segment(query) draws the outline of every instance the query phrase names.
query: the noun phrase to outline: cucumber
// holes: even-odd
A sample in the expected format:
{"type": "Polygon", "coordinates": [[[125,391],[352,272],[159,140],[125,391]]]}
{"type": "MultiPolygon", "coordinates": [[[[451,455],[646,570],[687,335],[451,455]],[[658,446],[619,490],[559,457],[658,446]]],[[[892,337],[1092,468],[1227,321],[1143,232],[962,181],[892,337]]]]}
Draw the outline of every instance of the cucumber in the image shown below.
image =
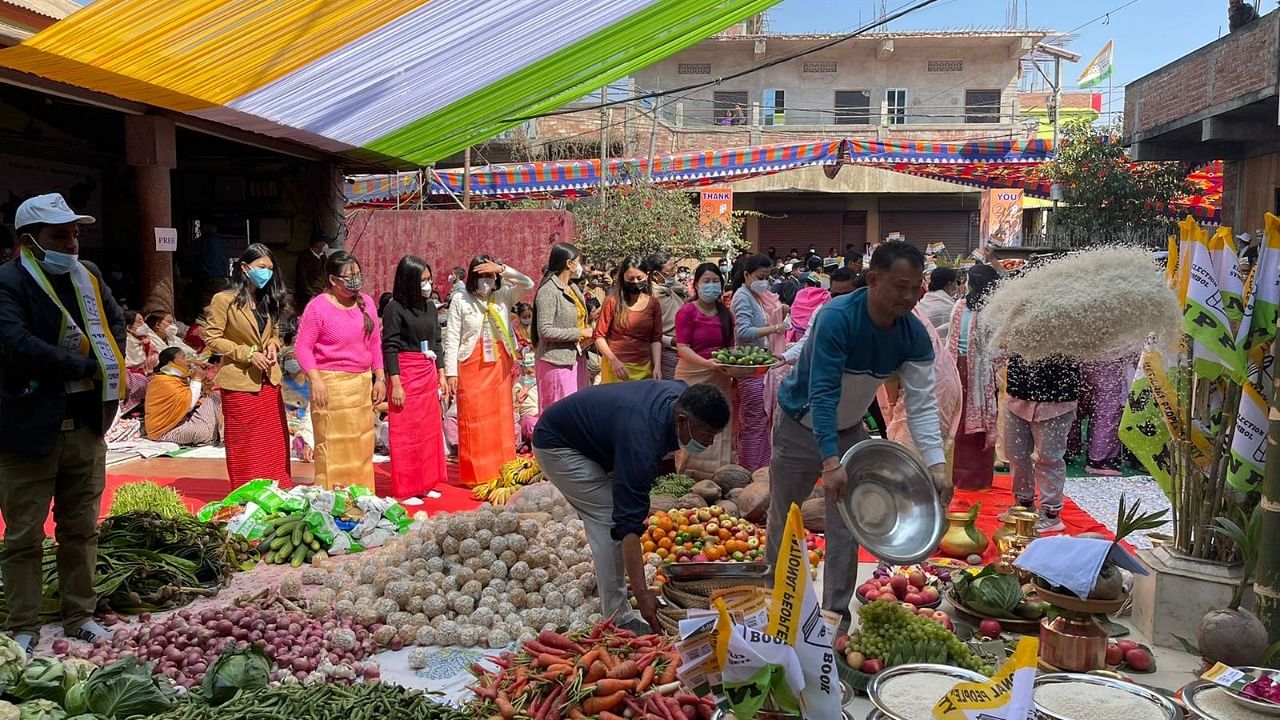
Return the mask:
{"type": "Polygon", "coordinates": [[[271,541],[269,548],[272,550],[278,550],[287,544],[290,544],[290,538],[286,537],[277,537],[271,541]]]}
{"type": "Polygon", "coordinates": [[[303,533],[302,540],[304,543],[309,544],[313,542],[315,538],[313,533],[310,529],[306,529],[303,533]]]}
{"type": "Polygon", "coordinates": [[[286,562],[294,550],[293,546],[289,545],[285,545],[276,552],[271,562],[274,564],[282,564],[286,562]]]}
{"type": "Polygon", "coordinates": [[[296,546],[302,544],[304,530],[304,526],[300,523],[295,526],[292,532],[292,544],[296,546]]]}
{"type": "Polygon", "coordinates": [[[290,563],[292,567],[300,567],[304,559],[308,548],[304,545],[298,545],[290,557],[290,563]]]}
{"type": "Polygon", "coordinates": [[[321,550],[321,545],[318,540],[312,539],[307,545],[313,552],[321,550]]]}

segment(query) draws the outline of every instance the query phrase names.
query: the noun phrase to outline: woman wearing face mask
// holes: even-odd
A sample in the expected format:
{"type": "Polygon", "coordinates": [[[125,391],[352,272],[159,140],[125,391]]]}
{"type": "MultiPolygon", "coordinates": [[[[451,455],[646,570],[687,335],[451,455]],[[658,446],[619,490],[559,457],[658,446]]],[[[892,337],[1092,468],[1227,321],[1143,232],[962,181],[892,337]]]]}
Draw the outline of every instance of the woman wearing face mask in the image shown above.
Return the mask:
{"type": "Polygon", "coordinates": [[[391,449],[391,493],[395,498],[421,497],[446,478],[446,462],[442,435],[441,392],[438,368],[443,365],[443,353],[436,311],[427,298],[431,294],[432,268],[424,259],[407,255],[397,265],[392,298],[384,310],[382,318],[382,355],[390,386],[388,417],[389,442],[391,449]]]}
{"type": "Polygon", "coordinates": [[[678,359],[675,335],[675,322],[676,314],[685,303],[689,295],[684,285],[675,280],[675,262],[668,253],[657,253],[648,258],[645,265],[650,274],[652,296],[659,304],[663,319],[663,326],[661,358],[662,377],[671,379],[674,375],[678,359]]]}
{"type": "Polygon", "coordinates": [[[519,302],[512,307],[512,324],[517,343],[521,356],[521,362],[526,354],[532,355],[533,351],[531,336],[531,329],[533,321],[533,309],[529,303],[519,302]]]}
{"type": "Polygon", "coordinates": [[[125,356],[127,368],[134,373],[145,375],[150,375],[158,365],[158,353],[161,348],[157,348],[151,341],[151,329],[145,322],[142,314],[136,311],[125,311],[127,327],[125,356]]]}
{"type": "Polygon", "coordinates": [[[207,349],[223,358],[215,381],[222,393],[223,437],[229,478],[235,487],[258,478],[274,480],[283,487],[290,487],[289,435],[281,392],[281,372],[278,360],[282,344],[279,328],[281,317],[288,313],[285,285],[276,270],[274,256],[264,244],[251,244],[234,267],[231,288],[213,295],[204,334],[207,349]]]}
{"type": "Polygon", "coordinates": [[[518,351],[510,320],[511,307],[534,287],[532,280],[514,269],[496,262],[488,254],[474,257],[467,272],[464,291],[452,295],[444,338],[445,373],[450,392],[457,400],[459,479],[463,485],[473,486],[498,476],[502,464],[515,457],[515,445],[511,422],[513,417],[513,375],[518,351]]]}
{"type": "MultiPolygon", "coordinates": [[[[675,341],[679,356],[674,377],[689,384],[704,383],[714,385],[728,398],[733,397],[731,380],[710,357],[714,351],[733,347],[734,339],[733,319],[729,310],[721,301],[725,279],[714,263],[703,263],[695,269],[694,280],[695,300],[682,306],[675,316],[675,341]]],[[[731,433],[721,433],[707,450],[696,455],[682,450],[677,453],[677,466],[681,472],[699,478],[708,478],[721,466],[734,462],[731,433]]]]}
{"type": "MultiPolygon", "coordinates": [[[[770,276],[773,262],[767,255],[755,255],[746,259],[739,269],[741,275],[735,277],[735,289],[731,304],[735,322],[737,345],[743,346],[749,345],[768,349],[778,355],[785,349],[786,313],[788,309],[771,290],[770,276]]],[[[771,456],[771,444],[768,407],[773,397],[766,397],[766,380],[764,376],[736,380],[737,419],[734,446],[738,450],[740,464],[752,471],[768,466],[771,456]]]]}
{"type": "Polygon", "coordinates": [[[374,486],[373,463],[375,436],[373,407],[386,398],[381,337],[373,299],[361,292],[364,283],[361,267],[357,259],[348,253],[340,251],[330,255],[326,263],[327,285],[324,293],[309,303],[299,323],[295,354],[310,383],[312,415],[315,438],[315,484],[328,489],[338,486],[360,485],[372,490],[374,486]]]}
{"type": "Polygon", "coordinates": [[[150,339],[152,344],[159,351],[170,348],[176,348],[191,355],[195,355],[195,351],[182,340],[179,327],[172,313],[161,311],[148,313],[145,321],[150,330],[150,339]]]}
{"type": "Polygon", "coordinates": [[[609,383],[631,380],[662,379],[661,350],[663,323],[661,306],[652,296],[649,276],[635,258],[628,257],[623,259],[618,269],[619,289],[606,300],[595,328],[595,345],[601,357],[601,383],[609,383]]]}
{"type": "Polygon", "coordinates": [[[556,402],[589,385],[586,351],[594,334],[586,299],[579,286],[585,272],[581,250],[569,243],[559,243],[551,249],[547,265],[548,269],[539,286],[535,299],[531,338],[535,346],[535,373],[540,411],[556,402]]]}

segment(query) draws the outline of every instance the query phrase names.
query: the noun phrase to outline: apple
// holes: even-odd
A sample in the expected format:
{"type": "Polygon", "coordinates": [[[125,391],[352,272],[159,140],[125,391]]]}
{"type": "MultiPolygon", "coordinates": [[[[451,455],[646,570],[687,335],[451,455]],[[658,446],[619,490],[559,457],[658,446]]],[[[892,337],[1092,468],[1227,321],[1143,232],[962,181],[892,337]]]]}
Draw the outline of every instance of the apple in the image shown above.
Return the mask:
{"type": "Polygon", "coordinates": [[[907,593],[912,593],[919,594],[922,589],[918,586],[913,584],[909,584],[907,589],[907,593]]]}
{"type": "Polygon", "coordinates": [[[862,672],[869,674],[875,674],[883,670],[884,664],[882,660],[876,659],[868,659],[863,662],[860,668],[862,672]]]}
{"type": "Polygon", "coordinates": [[[908,579],[904,576],[900,575],[894,575],[889,579],[889,584],[895,594],[901,599],[906,593],[909,583],[908,579]]]}
{"type": "Polygon", "coordinates": [[[1145,672],[1149,670],[1151,666],[1151,657],[1149,653],[1140,647],[1125,651],[1124,656],[1124,663],[1131,669],[1138,672],[1145,672]]]}
{"type": "Polygon", "coordinates": [[[931,604],[939,600],[940,594],[937,588],[932,586],[926,586],[920,593],[925,604],[931,604]]]}
{"type": "Polygon", "coordinates": [[[913,604],[905,602],[901,602],[901,607],[902,607],[913,614],[915,614],[918,608],[913,604]]]}
{"type": "Polygon", "coordinates": [[[917,616],[927,619],[932,617],[933,611],[928,608],[921,607],[916,610],[917,616]]]}
{"type": "Polygon", "coordinates": [[[882,594],[880,591],[873,589],[863,594],[864,598],[866,602],[873,602],[881,598],[882,594]]]}
{"type": "Polygon", "coordinates": [[[919,588],[923,588],[928,585],[927,578],[924,572],[918,569],[915,569],[909,575],[910,584],[919,588]]]}
{"type": "Polygon", "coordinates": [[[865,657],[862,653],[854,651],[849,651],[846,655],[846,660],[850,667],[855,670],[861,670],[865,662],[865,657]]]}
{"type": "Polygon", "coordinates": [[[917,607],[922,604],[922,598],[917,592],[908,592],[903,599],[905,603],[917,607]]]}
{"type": "Polygon", "coordinates": [[[847,648],[849,639],[847,635],[842,635],[838,635],[834,643],[834,650],[839,653],[845,653],[847,648]]]}
{"type": "Polygon", "coordinates": [[[1122,652],[1127,653],[1132,650],[1139,649],[1141,648],[1136,642],[1129,640],[1120,640],[1116,644],[1122,652]]]}
{"type": "Polygon", "coordinates": [[[1115,644],[1111,644],[1107,647],[1105,664],[1113,667],[1119,665],[1124,661],[1125,653],[1115,644]]]}
{"type": "Polygon", "coordinates": [[[869,582],[865,583],[858,587],[857,593],[865,597],[869,593],[874,591],[878,591],[878,586],[869,582]]]}
{"type": "Polygon", "coordinates": [[[981,636],[992,638],[998,638],[1002,632],[1002,627],[997,620],[988,618],[981,621],[979,625],[979,632],[981,636]]]}

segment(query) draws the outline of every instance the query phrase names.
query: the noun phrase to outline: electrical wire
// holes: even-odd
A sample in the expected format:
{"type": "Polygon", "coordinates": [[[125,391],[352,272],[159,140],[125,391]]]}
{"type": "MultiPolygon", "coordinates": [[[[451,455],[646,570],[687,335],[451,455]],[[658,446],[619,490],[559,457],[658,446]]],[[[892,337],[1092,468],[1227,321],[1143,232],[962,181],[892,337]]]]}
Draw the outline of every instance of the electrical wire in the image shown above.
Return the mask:
{"type": "MultiPolygon", "coordinates": [[[[810,48],[786,55],[777,58],[726,76],[665,91],[657,91],[598,104],[589,109],[602,110],[609,107],[646,99],[662,97],[674,93],[686,92],[719,84],[725,81],[735,79],[815,53],[857,37],[943,0],[921,0],[916,3],[883,17],[852,32],[822,43],[810,48]]],[[[582,111],[561,109],[539,114],[505,119],[504,122],[521,122],[539,118],[556,116],[582,111]]]]}

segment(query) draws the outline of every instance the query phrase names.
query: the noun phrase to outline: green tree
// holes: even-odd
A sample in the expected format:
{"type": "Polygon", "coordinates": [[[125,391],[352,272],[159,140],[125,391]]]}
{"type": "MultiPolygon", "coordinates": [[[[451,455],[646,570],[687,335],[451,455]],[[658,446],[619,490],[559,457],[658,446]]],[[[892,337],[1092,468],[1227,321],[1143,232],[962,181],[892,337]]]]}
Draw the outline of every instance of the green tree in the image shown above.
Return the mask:
{"type": "Polygon", "coordinates": [[[732,216],[728,224],[707,232],[703,228],[698,207],[688,193],[677,190],[665,189],[638,180],[629,186],[612,187],[575,202],[572,208],[575,220],[576,242],[593,265],[614,265],[627,255],[641,259],[659,252],[667,252],[677,257],[702,258],[738,252],[746,246],[741,234],[742,216],[732,216]]]}
{"type": "Polygon", "coordinates": [[[1055,159],[1048,167],[1048,175],[1063,191],[1066,203],[1054,211],[1054,224],[1071,230],[1112,232],[1147,228],[1168,223],[1170,218],[1162,212],[1171,200],[1193,193],[1193,189],[1186,180],[1187,167],[1179,162],[1132,162],[1117,140],[1119,128],[1094,126],[1084,119],[1065,124],[1055,159]]]}

